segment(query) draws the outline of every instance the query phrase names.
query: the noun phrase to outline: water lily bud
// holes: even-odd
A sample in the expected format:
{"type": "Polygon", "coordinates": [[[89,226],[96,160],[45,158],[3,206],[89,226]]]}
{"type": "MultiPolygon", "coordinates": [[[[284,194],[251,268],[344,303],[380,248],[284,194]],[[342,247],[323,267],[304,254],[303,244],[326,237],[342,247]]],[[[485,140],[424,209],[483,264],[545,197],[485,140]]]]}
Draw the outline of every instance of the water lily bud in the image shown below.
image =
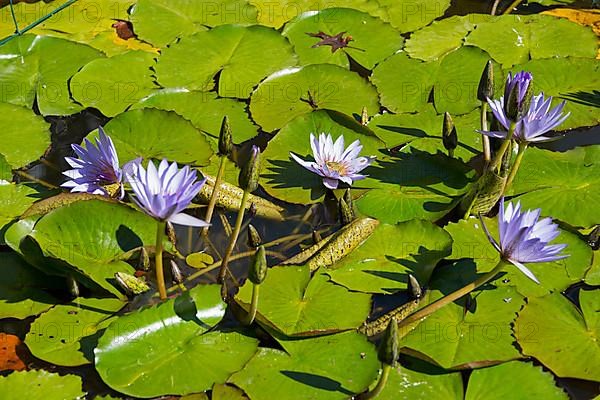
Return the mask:
{"type": "Polygon", "coordinates": [[[130,274],[125,273],[121,272],[117,272],[114,276],[117,283],[125,292],[128,296],[137,295],[150,290],[150,287],[142,280],[130,274]]]}
{"type": "Polygon", "coordinates": [[[247,231],[248,235],[248,246],[254,248],[259,247],[262,241],[262,240],[260,235],[255,227],[251,224],[249,224],[248,227],[247,231]]]}
{"type": "Polygon", "coordinates": [[[447,111],[444,115],[443,126],[443,132],[442,138],[444,147],[448,150],[449,156],[453,156],[453,150],[457,147],[458,141],[457,133],[456,128],[450,115],[447,111]]]}
{"type": "Polygon", "coordinates": [[[148,271],[150,266],[150,258],[148,253],[145,247],[141,247],[140,252],[138,264],[138,269],[140,269],[144,271],[148,271]]]}
{"type": "Polygon", "coordinates": [[[488,60],[486,65],[481,76],[478,88],[477,95],[479,101],[486,102],[488,98],[492,99],[494,95],[494,79],[493,64],[492,60],[488,60]]]}
{"type": "Polygon", "coordinates": [[[342,225],[343,226],[347,225],[353,221],[354,219],[354,213],[352,209],[348,205],[344,199],[345,198],[341,198],[339,201],[339,211],[340,221],[342,225]]]}
{"type": "Polygon", "coordinates": [[[597,225],[588,236],[587,239],[587,243],[591,246],[593,250],[598,250],[600,246],[600,225],[597,225]]]}
{"type": "Polygon", "coordinates": [[[352,195],[351,190],[349,187],[344,193],[344,194],[343,198],[347,205],[353,210],[354,210],[353,205],[353,199],[352,195]]]}
{"type": "Polygon", "coordinates": [[[527,111],[531,102],[532,92],[532,87],[531,83],[533,78],[531,74],[522,70],[513,76],[510,72],[507,78],[504,95],[504,110],[507,118],[513,122],[517,122],[527,111]]]}
{"type": "Polygon", "coordinates": [[[181,271],[179,267],[175,261],[171,259],[170,262],[172,277],[174,282],[178,284],[179,284],[183,283],[184,279],[184,278],[181,271]]]}
{"type": "Polygon", "coordinates": [[[266,258],[266,254],[264,246],[260,245],[258,248],[254,256],[249,272],[248,279],[254,284],[258,285],[262,283],[265,279],[267,274],[268,267],[266,258]]]}
{"type": "Polygon", "coordinates": [[[170,242],[174,245],[178,244],[177,243],[177,238],[175,230],[173,224],[169,221],[167,221],[166,224],[166,230],[167,236],[170,242]]]}
{"type": "Polygon", "coordinates": [[[218,154],[221,156],[228,156],[231,154],[233,146],[232,137],[232,133],[231,128],[229,122],[228,116],[224,116],[221,126],[220,131],[218,143],[218,154]]]}
{"type": "Polygon", "coordinates": [[[422,290],[420,285],[418,281],[413,275],[409,274],[409,278],[408,287],[410,292],[414,299],[418,299],[421,298],[422,294],[422,290]]]}
{"type": "Polygon", "coordinates": [[[257,189],[258,185],[258,181],[260,173],[260,149],[253,144],[250,157],[246,164],[243,166],[239,176],[239,184],[242,189],[249,192],[252,192],[257,189]]]}
{"type": "Polygon", "coordinates": [[[368,123],[368,111],[366,106],[362,108],[361,117],[361,125],[366,126],[368,123]]]}
{"type": "Polygon", "coordinates": [[[67,279],[70,294],[74,297],[79,297],[80,294],[78,282],[71,276],[70,275],[67,279]]]}
{"type": "Polygon", "coordinates": [[[398,327],[397,322],[395,318],[391,318],[385,331],[378,349],[378,358],[381,363],[394,367],[395,367],[397,360],[399,356],[398,335],[398,327]]]}
{"type": "Polygon", "coordinates": [[[312,235],[312,239],[315,244],[321,241],[322,239],[321,235],[317,230],[313,230],[312,235]]]}
{"type": "Polygon", "coordinates": [[[258,210],[256,203],[251,203],[249,208],[248,211],[248,218],[250,219],[254,218],[257,214],[258,210]]]}

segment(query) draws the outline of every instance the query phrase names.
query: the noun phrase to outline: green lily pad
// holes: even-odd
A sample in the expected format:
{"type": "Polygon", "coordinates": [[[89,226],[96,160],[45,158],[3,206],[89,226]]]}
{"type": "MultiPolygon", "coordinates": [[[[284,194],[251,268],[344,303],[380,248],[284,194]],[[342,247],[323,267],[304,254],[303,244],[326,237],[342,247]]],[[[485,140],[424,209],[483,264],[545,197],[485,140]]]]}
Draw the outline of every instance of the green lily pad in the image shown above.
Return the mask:
{"type": "Polygon", "coordinates": [[[165,87],[184,87],[190,90],[204,90],[212,88],[214,79],[218,75],[218,94],[223,97],[247,98],[258,83],[273,72],[296,65],[296,57],[288,41],[273,29],[258,25],[245,27],[237,25],[224,25],[185,38],[163,50],[155,69],[158,82],[165,87]]]}
{"type": "MultiPolygon", "coordinates": [[[[166,159],[183,163],[201,165],[207,165],[213,152],[206,136],[190,122],[174,112],[155,109],[139,109],[125,112],[112,119],[105,127],[105,131],[113,140],[117,153],[122,164],[139,157],[146,159],[166,159]]],[[[96,136],[95,132],[91,135],[96,136]]]]}
{"type": "Polygon", "coordinates": [[[533,15],[529,16],[511,15],[503,15],[486,22],[479,22],[476,28],[466,37],[465,44],[479,47],[487,52],[497,61],[507,67],[525,62],[531,59],[566,57],[582,57],[595,58],[597,47],[596,38],[591,29],[565,19],[546,15],[533,15]],[[557,41],[558,36],[561,40],[557,41]]]}
{"type": "MultiPolygon", "coordinates": [[[[230,385],[223,384],[219,384],[213,386],[211,393],[211,400],[248,400],[248,398],[241,389],[230,385]]],[[[195,399],[188,399],[191,400],[195,400],[195,399]]]]}
{"type": "MultiPolygon", "coordinates": [[[[524,298],[512,287],[502,287],[494,288],[489,286],[471,294],[470,306],[465,303],[465,297],[446,305],[422,321],[401,340],[402,351],[434,362],[444,368],[449,369],[485,366],[519,358],[521,353],[513,345],[511,326],[517,312],[523,306],[524,298]]],[[[473,272],[465,269],[458,271],[452,265],[436,272],[430,286],[429,297],[430,303],[475,280],[473,272]]]]}
{"type": "MultiPolygon", "coordinates": [[[[292,151],[300,157],[306,160],[313,160],[312,151],[310,145],[310,134],[318,135],[323,132],[331,134],[334,140],[343,134],[346,146],[358,139],[363,146],[362,156],[378,155],[378,149],[383,148],[383,143],[368,129],[349,117],[339,113],[322,110],[298,117],[284,127],[269,143],[263,154],[264,161],[260,183],[270,195],[288,202],[304,204],[319,202],[325,195],[326,189],[323,185],[321,177],[309,171],[290,158],[289,152],[292,151]]],[[[363,182],[357,181],[354,186],[359,187],[363,186],[363,182]]],[[[368,174],[371,168],[363,170],[368,174]]]]}
{"type": "Polygon", "coordinates": [[[130,396],[147,398],[165,395],[183,395],[208,390],[216,383],[224,383],[232,373],[242,368],[255,352],[257,347],[257,340],[236,332],[226,332],[218,330],[210,330],[224,315],[226,306],[220,298],[220,286],[214,285],[198,286],[176,299],[172,299],[155,306],[115,319],[100,338],[95,353],[95,366],[103,381],[115,390],[130,396]],[[132,355],[137,361],[132,363],[132,355]]]}
{"type": "Polygon", "coordinates": [[[131,18],[136,34],[142,39],[158,47],[163,47],[178,38],[184,37],[200,31],[204,31],[209,27],[225,24],[251,24],[256,23],[257,10],[245,0],[225,0],[213,1],[205,0],[191,2],[187,0],[139,0],[131,11],[131,18]]]}
{"type": "Polygon", "coordinates": [[[512,193],[518,195],[515,200],[519,200],[525,208],[542,208],[542,216],[551,216],[573,226],[586,227],[592,227],[600,222],[595,205],[600,201],[600,163],[597,159],[589,163],[585,161],[586,153],[583,148],[577,148],[563,153],[531,148],[526,150],[523,160],[512,187],[512,193]]]}
{"type": "Polygon", "coordinates": [[[552,59],[533,60],[511,68],[513,72],[523,70],[531,72],[533,76],[533,93],[542,92],[546,95],[555,96],[555,106],[561,100],[567,100],[564,112],[572,113],[563,124],[556,128],[559,130],[567,130],[584,126],[594,126],[600,123],[600,107],[590,107],[590,104],[582,100],[589,96],[593,97],[598,88],[594,83],[600,80],[600,66],[596,59],[582,58],[550,58],[552,59]]]}
{"type": "Polygon", "coordinates": [[[60,375],[56,373],[52,373],[42,370],[32,370],[28,371],[16,371],[5,377],[0,377],[0,390],[3,394],[3,398],[7,400],[16,400],[24,398],[54,400],[75,399],[83,399],[86,393],[82,391],[82,382],[80,377],[76,375],[60,375]]]}
{"type": "Polygon", "coordinates": [[[378,160],[368,169],[369,177],[368,182],[373,189],[363,196],[355,203],[360,211],[365,214],[391,224],[416,218],[431,220],[437,220],[453,209],[468,188],[468,184],[474,179],[474,171],[459,160],[451,158],[440,152],[433,154],[408,147],[407,151],[394,153],[389,159],[378,160]]]}
{"type": "Polygon", "coordinates": [[[317,109],[326,109],[338,111],[350,115],[356,114],[360,115],[362,108],[366,107],[368,115],[375,115],[379,110],[378,96],[374,87],[358,75],[339,66],[328,64],[317,64],[296,68],[292,68],[275,73],[264,80],[252,94],[250,106],[250,111],[253,118],[265,131],[271,131],[281,128],[296,117],[309,113],[317,109]]]}
{"type": "Polygon", "coordinates": [[[79,298],[68,304],[63,305],[59,304],[43,314],[35,320],[25,338],[25,343],[33,355],[38,358],[53,364],[65,366],[78,366],[93,362],[93,351],[98,335],[112,320],[112,315],[126,305],[123,302],[113,298],[100,299],[88,298],[79,298]]]}
{"type": "MultiPolygon", "coordinates": [[[[2,173],[3,179],[10,175],[9,182],[12,178],[11,168],[21,168],[39,159],[50,145],[50,136],[49,129],[50,125],[41,117],[33,113],[31,109],[7,103],[0,102],[0,132],[2,130],[3,140],[0,144],[0,152],[4,157],[4,165],[2,168],[2,173]],[[19,122],[17,125],[15,121],[19,122]]],[[[0,88],[2,84],[0,76],[0,88]]]]}
{"type": "Polygon", "coordinates": [[[425,62],[407,57],[407,53],[397,53],[377,66],[373,72],[371,80],[377,88],[381,97],[381,103],[387,108],[393,112],[414,112],[424,107],[427,103],[432,89],[436,80],[440,66],[438,62],[425,62]]]}
{"type": "Polygon", "coordinates": [[[84,108],[71,100],[68,85],[68,79],[84,65],[97,58],[103,57],[102,53],[89,46],[58,38],[29,35],[24,35],[12,40],[0,48],[0,69],[4,72],[0,77],[0,85],[3,89],[3,101],[31,108],[35,100],[42,115],[68,115],[80,111],[84,108]],[[56,62],[56,57],[59,53],[61,57],[60,62],[56,62]]]}
{"type": "MultiPolygon", "coordinates": [[[[133,268],[120,258],[128,251],[143,245],[155,245],[156,223],[154,219],[125,205],[96,200],[88,200],[76,202],[54,210],[39,220],[30,235],[39,245],[46,256],[65,261],[70,267],[65,266],[63,273],[67,275],[72,274],[79,274],[114,294],[121,295],[113,284],[115,272],[133,273],[133,268]]],[[[173,248],[169,243],[166,248],[173,248]]]]}
{"type": "Polygon", "coordinates": [[[389,21],[394,27],[402,32],[410,32],[427,25],[444,14],[446,10],[451,4],[451,0],[406,0],[402,1],[394,0],[378,0],[379,5],[386,10],[389,21]]]}
{"type": "MultiPolygon", "coordinates": [[[[514,266],[508,265],[494,282],[497,287],[506,285],[515,286],[519,293],[530,298],[544,295],[551,291],[563,291],[573,284],[581,281],[591,262],[592,252],[588,245],[575,235],[567,231],[561,231],[560,235],[551,243],[562,243],[567,244],[564,254],[570,254],[568,258],[554,262],[538,263],[530,263],[526,265],[539,280],[541,284],[537,284],[528,278],[514,266]]],[[[499,254],[489,242],[481,226],[481,222],[473,217],[468,220],[448,224],[445,229],[450,233],[453,239],[453,249],[449,259],[460,260],[459,264],[470,265],[475,264],[478,272],[487,272],[493,269],[499,260],[499,254]]],[[[498,241],[498,227],[496,219],[484,218],[486,226],[494,238],[498,241]]]]}
{"type": "Polygon", "coordinates": [[[154,63],[154,54],[142,51],[132,51],[108,58],[96,59],[87,64],[71,78],[69,85],[73,98],[85,107],[94,107],[101,111],[104,115],[112,117],[124,111],[131,105],[158,88],[153,82],[151,67],[154,63]]]}
{"type": "Polygon", "coordinates": [[[487,368],[474,370],[470,376],[465,399],[467,400],[488,399],[492,400],[509,398],[517,400],[525,400],[535,398],[566,400],[569,398],[565,392],[556,386],[552,375],[543,371],[541,367],[528,363],[517,361],[514,361],[487,368]],[[507,385],[508,380],[511,384],[507,385]]]}
{"type": "Polygon", "coordinates": [[[6,157],[2,154],[0,152],[0,183],[7,183],[12,181],[13,177],[12,166],[7,162],[6,157]]]}
{"type": "Polygon", "coordinates": [[[367,388],[370,383],[376,380],[379,364],[375,348],[365,337],[355,332],[347,332],[338,334],[293,341],[280,341],[285,351],[269,348],[261,348],[242,370],[234,374],[229,381],[241,388],[254,400],[284,399],[289,400],[321,399],[326,400],[347,399],[367,388]]]}
{"type": "Polygon", "coordinates": [[[423,286],[428,282],[434,267],[441,259],[450,254],[452,241],[450,235],[442,229],[427,221],[417,220],[412,220],[394,225],[380,224],[369,238],[350,254],[338,262],[326,272],[334,282],[356,291],[385,294],[407,288],[408,274],[412,274],[423,286]]]}
{"type": "Polygon", "coordinates": [[[514,329],[518,343],[525,355],[533,356],[558,376],[596,381],[600,381],[600,371],[597,367],[600,363],[600,348],[598,344],[600,333],[600,290],[585,291],[581,290],[579,294],[580,311],[566,298],[559,293],[553,293],[541,298],[530,299],[525,307],[519,314],[514,329]]]}
{"type": "Polygon", "coordinates": [[[179,89],[165,89],[151,94],[132,106],[131,109],[146,108],[155,108],[175,112],[191,122],[195,127],[214,139],[218,139],[222,120],[224,116],[228,116],[234,143],[241,143],[254,137],[258,134],[258,128],[250,120],[245,110],[246,104],[235,99],[219,98],[212,92],[191,92],[179,89]]]}
{"type": "Polygon", "coordinates": [[[589,285],[596,286],[600,286],[600,251],[597,250],[593,252],[593,259],[592,264],[585,277],[585,282],[589,285]]]}
{"type": "Polygon", "coordinates": [[[15,184],[9,183],[7,184],[0,184],[0,230],[4,230],[5,226],[24,212],[37,200],[36,196],[38,192],[34,189],[28,186],[21,184],[15,184]]]}
{"type": "MultiPolygon", "coordinates": [[[[366,319],[370,310],[370,296],[362,293],[353,293],[342,287],[329,282],[329,278],[323,274],[318,274],[312,279],[308,266],[284,266],[270,269],[265,281],[261,284],[257,318],[259,322],[264,323],[268,326],[273,327],[287,335],[301,335],[305,336],[336,332],[356,328],[366,319]],[[352,304],[350,308],[339,308],[339,304],[352,304]]],[[[252,293],[252,285],[248,280],[236,297],[242,308],[249,309],[252,293]]]]}
{"type": "Polygon", "coordinates": [[[335,64],[349,69],[351,58],[367,69],[373,69],[375,65],[400,49],[403,43],[403,39],[399,32],[383,21],[364,12],[348,8],[330,8],[315,12],[305,12],[286,25],[282,34],[289,39],[299,57],[300,64],[305,65],[311,64],[328,63],[335,64]],[[330,45],[314,46],[324,39],[308,35],[322,33],[332,36],[345,32],[343,38],[352,37],[348,46],[337,49],[330,45]]]}
{"type": "Polygon", "coordinates": [[[51,285],[52,281],[49,281],[48,276],[42,274],[37,270],[25,262],[18,254],[12,252],[10,253],[2,253],[2,262],[0,266],[0,319],[5,318],[14,318],[21,319],[38,314],[50,308],[57,300],[44,290],[51,285]]]}

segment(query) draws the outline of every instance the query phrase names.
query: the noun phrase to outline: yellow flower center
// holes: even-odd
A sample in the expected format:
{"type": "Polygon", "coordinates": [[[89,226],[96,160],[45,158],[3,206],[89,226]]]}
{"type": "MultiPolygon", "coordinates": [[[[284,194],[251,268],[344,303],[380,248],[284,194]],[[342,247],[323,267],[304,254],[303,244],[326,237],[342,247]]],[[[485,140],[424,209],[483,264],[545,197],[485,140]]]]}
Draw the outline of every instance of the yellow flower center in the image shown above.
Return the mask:
{"type": "Polygon", "coordinates": [[[328,161],[325,163],[328,168],[329,169],[336,172],[341,176],[343,176],[347,174],[347,169],[345,165],[340,163],[331,161],[328,161]]]}

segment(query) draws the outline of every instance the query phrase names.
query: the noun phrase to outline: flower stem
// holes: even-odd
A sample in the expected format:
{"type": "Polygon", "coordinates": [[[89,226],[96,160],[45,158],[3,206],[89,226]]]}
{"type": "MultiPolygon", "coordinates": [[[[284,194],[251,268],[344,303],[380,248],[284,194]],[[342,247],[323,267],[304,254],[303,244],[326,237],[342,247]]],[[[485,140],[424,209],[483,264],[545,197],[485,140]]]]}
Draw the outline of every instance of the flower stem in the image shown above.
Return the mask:
{"type": "Polygon", "coordinates": [[[523,156],[528,145],[527,143],[524,143],[519,145],[519,147],[517,155],[513,166],[507,179],[504,190],[505,194],[510,187],[513,181],[520,166],[523,156]]]}
{"type": "Polygon", "coordinates": [[[253,284],[252,293],[251,303],[250,308],[246,317],[244,321],[245,326],[246,325],[251,325],[253,322],[256,316],[257,308],[258,304],[259,294],[260,285],[258,284],[253,284]]]}
{"type": "MultiPolygon", "coordinates": [[[[482,135],[482,139],[484,158],[486,164],[488,164],[491,160],[490,138],[487,135],[482,135]]],[[[480,113],[481,127],[481,131],[488,131],[487,112],[487,102],[483,101],[481,105],[480,113]]]]}
{"type": "MultiPolygon", "coordinates": [[[[220,164],[219,169],[215,178],[213,189],[209,202],[206,214],[205,221],[210,224],[214,211],[217,199],[218,193],[224,173],[226,164],[227,158],[226,156],[222,156],[220,160],[220,164]]],[[[202,228],[202,235],[204,236],[208,234],[209,227],[202,228]]]]}
{"type": "Polygon", "coordinates": [[[497,169],[501,163],[505,153],[508,148],[510,144],[516,128],[516,122],[511,122],[506,138],[503,142],[495,157],[490,164],[490,168],[493,170],[497,169]]]}
{"type": "Polygon", "coordinates": [[[502,258],[493,269],[487,273],[481,276],[473,282],[441,298],[426,306],[399,322],[398,326],[402,327],[425,318],[446,305],[460,298],[476,289],[489,281],[502,271],[506,263],[502,258]]]}
{"type": "Polygon", "coordinates": [[[227,297],[227,293],[225,281],[226,273],[228,267],[228,263],[238,238],[241,228],[245,211],[246,205],[250,191],[245,190],[243,194],[234,229],[224,256],[222,262],[218,277],[218,281],[222,286],[222,296],[223,298],[227,297]]]}
{"type": "Polygon", "coordinates": [[[516,0],[512,2],[509,7],[505,9],[502,13],[502,15],[510,14],[513,10],[514,9],[520,5],[523,0],[516,0]]]}
{"type": "Polygon", "coordinates": [[[387,382],[390,373],[392,369],[392,366],[384,363],[382,366],[382,373],[374,389],[370,391],[359,397],[362,400],[367,400],[376,398],[383,390],[387,382]]]}
{"type": "Polygon", "coordinates": [[[157,228],[155,250],[155,261],[156,277],[160,298],[161,300],[165,300],[167,298],[167,294],[165,285],[163,265],[163,240],[165,232],[165,221],[157,221],[157,228]]]}

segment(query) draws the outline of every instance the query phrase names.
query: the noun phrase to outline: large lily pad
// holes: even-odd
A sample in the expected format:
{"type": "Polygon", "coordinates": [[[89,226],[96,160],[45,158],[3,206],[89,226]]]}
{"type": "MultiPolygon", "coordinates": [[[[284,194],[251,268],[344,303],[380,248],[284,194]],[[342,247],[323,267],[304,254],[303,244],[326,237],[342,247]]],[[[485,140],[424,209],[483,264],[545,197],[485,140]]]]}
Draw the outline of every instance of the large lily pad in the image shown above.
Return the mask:
{"type": "Polygon", "coordinates": [[[258,352],[241,371],[234,374],[229,380],[241,388],[254,400],[286,399],[291,400],[322,399],[326,400],[347,399],[367,388],[376,379],[379,364],[374,346],[363,336],[353,331],[339,334],[292,341],[280,341],[285,351],[269,348],[260,348],[258,352]]]}
{"type": "MultiPolygon", "coordinates": [[[[342,287],[331,283],[326,275],[318,274],[312,279],[309,266],[284,266],[270,269],[266,279],[261,285],[257,317],[259,321],[277,329],[287,335],[314,335],[335,332],[357,328],[368,316],[370,309],[370,296],[362,293],[353,293],[342,287]],[[347,304],[352,306],[347,308],[340,308],[338,304],[347,304]]],[[[237,300],[245,309],[249,309],[252,293],[252,284],[248,280],[238,293],[237,300]]]]}
{"type": "Polygon", "coordinates": [[[42,115],[68,115],[80,111],[83,107],[71,100],[67,80],[84,65],[94,59],[104,57],[102,53],[86,45],[81,44],[58,38],[29,35],[24,35],[12,40],[0,48],[0,68],[3,72],[0,78],[0,85],[3,89],[3,101],[32,108],[35,99],[42,115]],[[61,54],[60,63],[56,61],[57,54],[61,54]]]}
{"type": "Polygon", "coordinates": [[[0,184],[0,230],[3,230],[6,225],[13,220],[18,217],[30,207],[36,200],[37,191],[31,187],[21,184],[4,183],[6,184],[0,184]]]}
{"type": "Polygon", "coordinates": [[[509,398],[517,400],[525,400],[535,398],[566,400],[569,398],[565,392],[556,386],[552,375],[543,371],[541,367],[528,363],[517,361],[514,361],[487,368],[474,370],[470,376],[465,399],[468,400],[487,399],[492,400],[509,398]],[[508,380],[511,384],[507,385],[508,380]]]}
{"type": "Polygon", "coordinates": [[[533,148],[527,149],[522,163],[512,187],[512,193],[518,195],[517,200],[521,201],[525,208],[541,208],[543,216],[551,216],[573,226],[590,227],[600,223],[600,218],[594,205],[600,203],[600,160],[586,161],[586,151],[582,148],[578,148],[562,153],[533,148]]]}
{"type": "Polygon", "coordinates": [[[76,375],[60,375],[56,373],[52,373],[42,370],[31,370],[29,371],[17,371],[5,377],[0,377],[0,390],[3,394],[3,398],[7,400],[17,400],[25,398],[41,398],[49,400],[79,399],[83,399],[86,393],[82,391],[82,382],[80,377],[76,375]]]}
{"type": "Polygon", "coordinates": [[[580,311],[565,297],[558,293],[554,293],[540,298],[530,299],[528,303],[520,313],[515,325],[515,336],[524,354],[533,356],[560,377],[568,377],[596,381],[600,381],[600,372],[597,367],[600,363],[600,347],[597,342],[600,335],[600,290],[586,291],[581,290],[579,294],[580,311]]]}
{"type": "Polygon", "coordinates": [[[317,64],[283,70],[273,74],[263,81],[254,92],[251,98],[250,111],[254,120],[266,131],[272,131],[282,127],[296,117],[309,113],[317,109],[328,109],[338,111],[350,115],[356,114],[360,115],[362,108],[366,107],[368,114],[373,115],[379,111],[378,95],[375,88],[358,75],[341,67],[329,64],[317,64]]]}
{"type": "Polygon", "coordinates": [[[162,47],[172,42],[177,38],[188,36],[199,31],[204,31],[209,27],[225,24],[252,24],[256,22],[257,10],[245,0],[222,0],[218,1],[204,0],[199,1],[179,0],[138,0],[131,12],[131,19],[134,25],[135,31],[140,38],[151,43],[156,46],[162,47]]]}
{"type": "Polygon", "coordinates": [[[218,330],[210,330],[225,314],[225,306],[220,297],[220,288],[216,285],[198,286],[177,299],[172,299],[155,306],[118,318],[111,323],[99,340],[98,346],[95,350],[95,365],[103,381],[115,390],[131,396],[147,398],[170,394],[181,395],[199,392],[210,389],[214,383],[224,383],[232,373],[242,368],[255,352],[257,347],[257,340],[236,332],[225,332],[218,330]],[[131,362],[133,356],[136,363],[131,362]]]}
{"type": "Polygon", "coordinates": [[[112,298],[99,299],[89,298],[79,298],[68,304],[55,306],[43,314],[34,321],[25,339],[25,343],[34,356],[50,363],[65,366],[75,366],[87,364],[93,361],[93,349],[96,344],[98,333],[108,326],[114,313],[126,305],[122,301],[112,298]]]}
{"type": "Polygon", "coordinates": [[[34,161],[39,159],[44,153],[50,144],[49,124],[44,121],[43,118],[33,113],[31,109],[7,103],[0,102],[0,129],[3,139],[0,145],[0,151],[9,167],[8,172],[5,165],[1,174],[11,174],[10,167],[17,168],[21,168],[34,161]]]}
{"type": "Polygon", "coordinates": [[[218,73],[218,94],[223,97],[247,98],[258,83],[273,72],[296,65],[296,57],[288,41],[273,29],[258,25],[246,27],[237,25],[224,25],[185,38],[163,50],[162,54],[155,68],[158,82],[165,87],[184,87],[191,90],[202,90],[212,88],[215,77],[218,73]]]}
{"type": "MultiPolygon", "coordinates": [[[[312,151],[310,145],[310,134],[318,135],[323,132],[331,134],[334,140],[343,134],[346,146],[355,140],[359,140],[364,147],[361,153],[362,156],[378,155],[378,150],[383,147],[383,143],[368,129],[349,117],[335,112],[321,110],[309,114],[300,116],[285,126],[269,143],[263,154],[265,160],[262,171],[261,184],[270,195],[288,202],[305,204],[318,202],[324,197],[326,190],[322,182],[322,178],[306,169],[290,158],[289,152],[292,151],[302,158],[313,160],[312,151]]],[[[355,187],[363,187],[363,182],[357,181],[355,187]]],[[[368,175],[371,168],[367,168],[363,171],[368,175]]]]}
{"type": "Polygon", "coordinates": [[[155,55],[142,51],[132,51],[104,59],[96,59],[87,64],[71,78],[69,85],[73,98],[85,107],[94,107],[101,111],[104,115],[112,117],[124,111],[131,105],[150,93],[157,88],[153,81],[151,67],[154,63],[155,55]]]}
{"type": "Polygon", "coordinates": [[[50,308],[57,300],[43,289],[50,287],[52,282],[48,277],[26,263],[18,254],[12,252],[10,253],[2,253],[2,261],[0,265],[0,319],[5,318],[13,318],[22,319],[32,315],[36,315],[50,308]]]}
{"type": "Polygon", "coordinates": [[[151,94],[132,106],[132,109],[145,108],[155,108],[175,112],[191,122],[195,127],[214,139],[218,138],[223,117],[228,116],[234,143],[241,143],[252,138],[258,134],[258,128],[250,120],[245,110],[246,104],[235,99],[219,98],[212,92],[191,92],[184,89],[165,89],[151,94]]]}
{"type": "MultiPolygon", "coordinates": [[[[570,256],[566,259],[544,263],[529,263],[527,266],[539,280],[540,284],[534,282],[525,276],[515,267],[509,264],[493,283],[498,286],[508,285],[515,286],[518,292],[528,297],[542,296],[551,291],[563,291],[573,284],[581,281],[591,262],[592,252],[588,245],[575,235],[566,231],[561,231],[560,235],[552,242],[568,244],[564,252],[570,256]]],[[[468,220],[447,224],[446,229],[453,237],[453,249],[449,259],[463,260],[459,263],[466,267],[475,264],[478,272],[488,272],[498,263],[499,254],[489,242],[481,226],[481,222],[473,217],[468,220]]],[[[496,219],[485,218],[485,223],[491,234],[498,240],[498,231],[496,219]]]]}
{"type": "Polygon", "coordinates": [[[451,253],[451,239],[449,233],[427,221],[417,220],[413,220],[395,225],[380,224],[369,238],[354,251],[326,271],[333,281],[353,290],[375,293],[388,293],[407,288],[408,274],[413,274],[422,285],[426,285],[438,261],[451,253]]]}
{"type": "Polygon", "coordinates": [[[189,163],[197,165],[207,165],[213,152],[206,136],[190,122],[174,112],[155,109],[139,109],[128,111],[119,115],[106,124],[105,130],[112,138],[120,160],[123,164],[138,157],[160,159],[164,158],[181,163],[189,163]]]}
{"type": "Polygon", "coordinates": [[[448,0],[378,0],[379,5],[386,10],[389,21],[395,28],[403,32],[410,32],[427,25],[437,18],[443,15],[452,2],[448,0]]]}
{"type": "Polygon", "coordinates": [[[401,48],[403,43],[403,39],[398,31],[383,21],[364,12],[348,8],[331,8],[316,12],[305,12],[286,25],[283,33],[292,43],[302,65],[325,63],[336,64],[348,68],[351,58],[367,69],[373,69],[375,65],[401,48]],[[314,37],[308,34],[324,33],[330,36],[334,36],[346,32],[336,41],[344,47],[339,48],[328,45],[315,46],[325,38],[314,37]],[[352,39],[347,46],[343,46],[342,39],[348,37],[352,39]]]}

